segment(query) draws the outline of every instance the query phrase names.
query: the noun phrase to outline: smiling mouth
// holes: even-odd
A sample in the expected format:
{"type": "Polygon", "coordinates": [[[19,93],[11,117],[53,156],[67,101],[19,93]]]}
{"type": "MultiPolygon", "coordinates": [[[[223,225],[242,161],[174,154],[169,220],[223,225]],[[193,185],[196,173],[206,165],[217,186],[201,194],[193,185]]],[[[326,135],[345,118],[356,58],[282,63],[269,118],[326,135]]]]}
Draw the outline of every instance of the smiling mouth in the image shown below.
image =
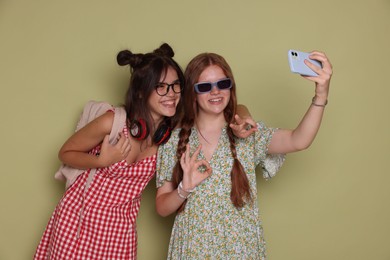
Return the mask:
{"type": "Polygon", "coordinates": [[[210,99],[209,102],[214,103],[221,102],[222,100],[222,98],[213,98],[215,99],[210,99]]]}
{"type": "Polygon", "coordinates": [[[162,105],[170,107],[174,107],[176,105],[175,100],[166,100],[168,101],[163,101],[162,102],[161,101],[162,105]]]}

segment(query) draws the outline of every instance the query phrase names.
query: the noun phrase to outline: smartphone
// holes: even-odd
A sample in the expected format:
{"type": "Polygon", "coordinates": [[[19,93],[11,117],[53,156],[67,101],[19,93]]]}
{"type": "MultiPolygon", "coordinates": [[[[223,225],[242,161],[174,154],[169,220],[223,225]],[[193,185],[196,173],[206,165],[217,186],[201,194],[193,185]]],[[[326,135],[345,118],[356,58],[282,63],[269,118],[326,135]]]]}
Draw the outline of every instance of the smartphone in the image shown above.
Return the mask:
{"type": "Polygon", "coordinates": [[[289,64],[291,72],[300,74],[306,76],[318,76],[318,74],[309,68],[304,62],[305,59],[309,60],[310,62],[319,67],[322,68],[322,64],[318,61],[317,60],[309,59],[309,53],[290,49],[288,52],[288,56],[289,64]]]}

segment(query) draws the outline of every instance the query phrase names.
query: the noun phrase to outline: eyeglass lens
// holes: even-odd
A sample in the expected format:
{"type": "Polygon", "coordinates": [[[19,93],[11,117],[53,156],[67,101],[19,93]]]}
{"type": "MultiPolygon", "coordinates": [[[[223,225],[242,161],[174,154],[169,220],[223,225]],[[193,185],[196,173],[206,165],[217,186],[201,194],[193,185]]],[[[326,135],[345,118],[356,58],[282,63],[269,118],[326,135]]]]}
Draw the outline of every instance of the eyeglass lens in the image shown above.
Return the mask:
{"type": "Polygon", "coordinates": [[[160,82],[156,87],[157,94],[161,96],[167,95],[168,92],[171,87],[173,91],[175,93],[180,93],[181,91],[181,86],[180,82],[175,82],[171,84],[166,83],[164,82],[160,82]]]}
{"type": "Polygon", "coordinates": [[[216,82],[205,82],[194,84],[196,92],[201,93],[206,93],[211,91],[213,86],[217,86],[220,90],[223,90],[228,89],[232,87],[232,82],[230,78],[225,78],[227,79],[223,79],[216,82]]]}

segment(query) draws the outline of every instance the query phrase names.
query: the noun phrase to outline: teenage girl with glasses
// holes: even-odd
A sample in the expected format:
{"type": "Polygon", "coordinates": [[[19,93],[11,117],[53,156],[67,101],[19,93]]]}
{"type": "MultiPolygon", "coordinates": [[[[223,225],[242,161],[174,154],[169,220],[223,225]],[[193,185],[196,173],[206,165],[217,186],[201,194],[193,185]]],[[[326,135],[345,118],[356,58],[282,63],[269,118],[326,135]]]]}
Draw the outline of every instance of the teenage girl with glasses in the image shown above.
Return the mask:
{"type": "Polygon", "coordinates": [[[62,162],[75,168],[85,170],[67,190],[57,206],[48,224],[35,254],[35,259],[136,259],[137,245],[136,228],[135,221],[139,211],[141,194],[147,184],[154,176],[156,165],[156,155],[158,144],[165,142],[169,137],[171,129],[175,127],[181,114],[175,111],[182,111],[182,103],[180,99],[184,78],[181,68],[173,59],[174,53],[171,47],[167,44],[163,44],[153,52],[144,54],[134,54],[127,50],[121,51],[117,57],[118,64],[122,66],[129,65],[131,69],[131,75],[130,84],[126,95],[124,108],[127,115],[127,121],[124,125],[118,143],[114,146],[109,144],[107,138],[110,133],[115,112],[114,108],[97,118],[74,134],[65,142],[58,155],[62,162]],[[93,180],[85,192],[89,168],[98,168],[93,180]]]}
{"type": "Polygon", "coordinates": [[[157,186],[156,207],[159,214],[165,217],[177,211],[169,246],[168,259],[266,259],[265,244],[258,206],[255,170],[257,166],[262,166],[264,177],[268,178],[273,176],[284,161],[284,154],[302,150],[308,148],[314,139],[319,129],[327,99],[332,71],[332,67],[325,54],[318,52],[313,52],[310,57],[321,62],[324,68],[319,68],[311,64],[306,64],[318,73],[318,77],[305,77],[309,80],[315,82],[315,96],[307,112],[295,130],[269,128],[262,121],[251,126],[258,131],[244,139],[234,137],[230,125],[236,110],[236,86],[231,69],[223,57],[212,53],[200,54],[191,61],[185,71],[186,92],[183,96],[185,115],[181,123],[182,128],[174,131],[169,141],[164,145],[159,147],[157,165],[157,186]]]}

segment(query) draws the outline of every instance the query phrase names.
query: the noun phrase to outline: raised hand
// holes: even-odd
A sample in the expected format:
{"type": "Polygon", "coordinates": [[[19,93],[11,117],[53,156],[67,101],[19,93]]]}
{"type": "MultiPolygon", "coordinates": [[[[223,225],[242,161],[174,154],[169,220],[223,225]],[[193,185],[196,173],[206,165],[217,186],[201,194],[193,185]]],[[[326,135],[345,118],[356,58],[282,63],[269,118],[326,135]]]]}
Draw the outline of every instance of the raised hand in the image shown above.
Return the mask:
{"type": "Polygon", "coordinates": [[[180,161],[181,166],[183,170],[183,180],[182,182],[183,186],[183,190],[187,191],[192,190],[195,188],[207,178],[212,174],[212,170],[209,164],[206,160],[196,160],[199,154],[201,149],[201,144],[195,151],[191,157],[190,154],[190,146],[191,145],[187,144],[185,153],[182,154],[180,161]],[[202,173],[199,169],[200,166],[204,166],[206,169],[202,173]]]}
{"type": "Polygon", "coordinates": [[[235,123],[233,123],[229,125],[232,129],[235,136],[241,138],[245,138],[249,136],[256,131],[257,131],[257,125],[255,121],[250,117],[241,118],[239,115],[235,115],[235,123]]]}
{"type": "Polygon", "coordinates": [[[317,51],[313,51],[312,53],[311,51],[309,58],[312,59],[320,61],[322,64],[322,68],[316,66],[307,60],[304,61],[306,65],[318,74],[318,76],[314,77],[306,76],[302,76],[309,80],[315,82],[316,86],[316,88],[315,93],[318,98],[327,98],[328,95],[330,82],[333,71],[332,65],[329,60],[325,53],[317,51]]]}

